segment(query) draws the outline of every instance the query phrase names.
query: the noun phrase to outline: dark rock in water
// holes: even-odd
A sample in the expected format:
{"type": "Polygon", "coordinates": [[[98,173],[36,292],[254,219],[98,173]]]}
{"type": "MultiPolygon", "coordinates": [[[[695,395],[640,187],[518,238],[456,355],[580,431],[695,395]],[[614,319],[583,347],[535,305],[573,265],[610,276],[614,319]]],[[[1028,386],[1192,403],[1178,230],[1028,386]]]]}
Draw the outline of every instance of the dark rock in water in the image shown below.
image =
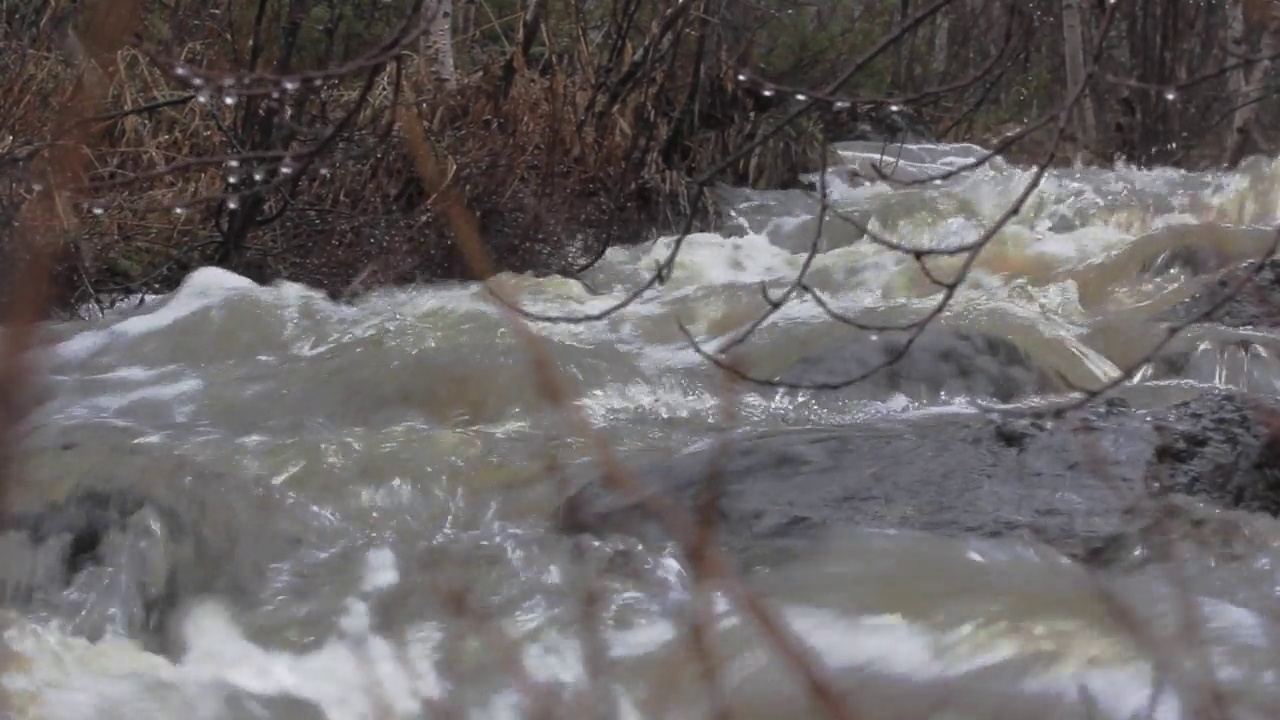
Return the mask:
{"type": "Polygon", "coordinates": [[[224,698],[224,709],[225,717],[247,720],[326,720],[327,715],[312,702],[289,696],[263,696],[253,695],[237,690],[233,690],[224,698]]]}
{"type": "Polygon", "coordinates": [[[1063,278],[1075,281],[1081,305],[1087,309],[1111,303],[1118,288],[1163,278],[1179,282],[1179,278],[1204,278],[1236,266],[1245,261],[1263,256],[1275,242],[1274,234],[1270,229],[1209,223],[1165,225],[1135,239],[1122,249],[1084,266],[1067,271],[1063,278]]]}
{"type": "Polygon", "coordinates": [[[888,143],[917,143],[936,142],[936,135],[929,125],[909,109],[885,105],[866,108],[856,112],[831,112],[821,117],[828,142],[862,141],[888,143]]]}
{"type": "Polygon", "coordinates": [[[199,459],[139,440],[135,429],[88,423],[34,433],[24,451],[23,482],[14,488],[11,510],[0,518],[0,604],[39,619],[59,619],[72,633],[94,640],[108,633],[138,640],[150,650],[173,654],[180,639],[175,622],[186,605],[201,597],[216,596],[237,607],[263,588],[272,566],[296,551],[295,520],[270,493],[252,493],[254,479],[225,475],[199,459]]]}
{"type": "Polygon", "coordinates": [[[154,637],[178,599],[178,568],[191,565],[193,549],[181,519],[171,510],[139,494],[124,490],[86,489],[39,510],[11,514],[0,519],[0,602],[12,608],[54,616],[68,623],[72,631],[95,640],[109,631],[132,637],[154,637]]]}
{"type": "Polygon", "coordinates": [[[1204,282],[1195,294],[1157,316],[1157,320],[1171,323],[1212,322],[1230,327],[1272,328],[1280,324],[1280,259],[1273,258],[1266,261],[1249,282],[1238,291],[1241,281],[1249,277],[1255,267],[1254,263],[1245,263],[1220,273],[1204,282]]]}
{"type": "Polygon", "coordinates": [[[1131,323],[1117,323],[1112,327],[1102,324],[1094,329],[1090,344],[1099,348],[1122,369],[1145,363],[1143,379],[1156,380],[1183,378],[1204,383],[1227,384],[1256,393],[1275,395],[1280,389],[1280,336],[1274,332],[1280,325],[1280,259],[1269,259],[1255,272],[1255,263],[1246,262],[1192,282],[1189,294],[1181,301],[1153,316],[1154,323],[1137,326],[1131,323]],[[1167,338],[1166,329],[1179,331],[1173,338],[1167,338]]]}
{"type": "Polygon", "coordinates": [[[1260,401],[1245,402],[1235,393],[1208,393],[1195,400],[1174,405],[1156,428],[1160,439],[1145,479],[1157,495],[1176,493],[1212,501],[1225,507],[1278,515],[1280,509],[1280,409],[1260,401]]]}
{"type": "Polygon", "coordinates": [[[1226,509],[1179,494],[1172,494],[1147,503],[1132,506],[1125,511],[1127,522],[1119,531],[1089,550],[1083,560],[1089,564],[1119,571],[1129,570],[1156,563],[1184,563],[1198,556],[1214,563],[1246,561],[1270,550],[1277,530],[1275,519],[1265,515],[1226,509]]]}
{"type": "MultiPolygon", "coordinates": [[[[999,420],[965,412],[918,415],[891,422],[764,434],[739,440],[723,458],[709,450],[693,452],[637,469],[637,476],[648,492],[659,493],[687,510],[695,506],[713,463],[720,463],[719,533],[724,547],[746,567],[768,564],[808,547],[825,530],[848,528],[910,529],[955,537],[1020,537],[1042,542],[1074,558],[1098,558],[1096,550],[1134,522],[1128,510],[1150,493],[1187,495],[1229,507],[1274,513],[1280,510],[1280,452],[1271,437],[1272,410],[1228,392],[1214,391],[1159,411],[1143,412],[1115,403],[1098,406],[1058,421],[999,420]]],[[[649,542],[671,539],[642,505],[606,490],[592,477],[561,509],[565,532],[632,535],[649,542]]]]}
{"type": "MultiPolygon", "coordinates": [[[[880,398],[899,392],[915,400],[933,400],[942,395],[990,398],[1001,402],[1064,389],[1061,382],[1034,364],[1026,352],[1006,338],[930,326],[923,332],[900,359],[846,390],[859,396],[880,398]]],[[[881,333],[857,333],[853,339],[837,342],[795,363],[777,377],[780,382],[806,386],[841,383],[860,376],[897,356],[912,334],[902,331],[881,333]]]]}
{"type": "Polygon", "coordinates": [[[129,637],[170,658],[184,653],[186,613],[211,599],[231,613],[241,631],[259,645],[303,653],[332,637],[345,609],[345,602],[360,588],[361,574],[329,569],[355,567],[363,548],[344,524],[333,522],[330,508],[305,503],[219,453],[177,450],[172,443],[151,442],[140,428],[87,421],[36,430],[24,447],[22,482],[13,487],[10,515],[0,515],[0,578],[9,590],[0,603],[38,620],[55,619],[65,622],[70,632],[92,639],[107,633],[129,637]],[[302,597],[306,602],[281,603],[280,597],[302,597]]]}
{"type": "Polygon", "coordinates": [[[1158,277],[1173,273],[1194,276],[1201,276],[1221,270],[1229,261],[1229,256],[1220,249],[1211,245],[1178,245],[1142,262],[1137,272],[1143,277],[1158,277]]]}

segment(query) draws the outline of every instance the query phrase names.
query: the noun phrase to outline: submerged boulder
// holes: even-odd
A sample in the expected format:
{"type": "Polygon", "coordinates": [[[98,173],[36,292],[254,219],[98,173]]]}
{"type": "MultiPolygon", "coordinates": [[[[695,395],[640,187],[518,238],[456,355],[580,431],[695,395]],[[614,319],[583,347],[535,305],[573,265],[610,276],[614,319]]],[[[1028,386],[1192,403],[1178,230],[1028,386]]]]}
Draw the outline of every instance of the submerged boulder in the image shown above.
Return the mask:
{"type": "Polygon", "coordinates": [[[1257,268],[1253,262],[1240,263],[1207,277],[1191,280],[1187,286],[1174,291],[1181,299],[1148,316],[1114,318],[1096,323],[1085,340],[1122,368],[1140,367],[1141,377],[1147,380],[1181,379],[1232,386],[1255,394],[1280,395],[1280,304],[1280,259],[1270,259],[1257,268]],[[1177,331],[1171,338],[1168,331],[1177,331]]]}
{"type": "Polygon", "coordinates": [[[842,391],[864,397],[880,399],[898,392],[914,400],[931,401],[943,396],[981,397],[1007,402],[1037,394],[1065,390],[1061,380],[1035,362],[1029,354],[1010,339],[990,334],[930,326],[916,337],[904,355],[902,350],[913,334],[907,331],[871,332],[852,332],[851,337],[833,342],[791,365],[776,378],[779,382],[804,386],[843,383],[878,368],[874,374],[842,391]]]}
{"type": "MultiPolygon", "coordinates": [[[[1129,509],[1152,495],[1187,495],[1234,508],[1275,513],[1280,510],[1280,459],[1270,433],[1273,410],[1226,391],[1214,391],[1144,413],[1117,399],[1057,421],[987,417],[976,413],[930,413],[849,426],[773,432],[740,439],[720,458],[714,450],[699,450],[635,469],[643,488],[690,510],[696,506],[712,469],[720,480],[718,530],[722,545],[745,567],[767,565],[804,550],[825,531],[846,528],[909,529],[953,537],[1019,537],[1044,543],[1076,559],[1103,557],[1095,550],[1134,522],[1129,509]]],[[[659,542],[672,539],[640,502],[604,489],[597,478],[588,478],[562,508],[562,529],[571,533],[622,534],[659,542]]]]}
{"type": "Polygon", "coordinates": [[[1260,257],[1274,244],[1275,236],[1271,229],[1210,223],[1166,225],[1132,240],[1121,249],[1080,267],[1070,269],[1059,279],[1070,279],[1075,283],[1081,305],[1088,309],[1110,304],[1120,288],[1164,278],[1172,279],[1183,278],[1194,284],[1248,260],[1260,257]]]}
{"type": "Polygon", "coordinates": [[[937,143],[936,135],[928,123],[910,109],[894,105],[876,105],[842,111],[833,110],[823,113],[821,119],[826,137],[831,142],[915,143],[937,143]]]}
{"type": "Polygon", "coordinates": [[[177,640],[173,621],[193,599],[216,595],[235,605],[265,587],[271,566],[298,550],[296,528],[276,496],[251,490],[253,478],[230,475],[193,456],[174,452],[157,443],[139,442],[139,430],[95,423],[84,423],[36,433],[24,449],[23,482],[15,486],[10,509],[0,515],[0,605],[33,617],[59,620],[71,633],[93,640],[108,634],[133,638],[154,651],[169,652],[177,640]]]}
{"type": "Polygon", "coordinates": [[[1118,531],[1090,549],[1084,559],[1087,564],[1116,571],[1136,570],[1148,565],[1172,563],[1184,564],[1197,560],[1208,563],[1247,562],[1271,551],[1280,523],[1274,517],[1259,513],[1225,509],[1218,505],[1179,494],[1173,494],[1127,508],[1125,514],[1127,521],[1118,531]]]}
{"type": "Polygon", "coordinates": [[[1205,279],[1191,296],[1158,315],[1157,320],[1169,323],[1209,322],[1234,328],[1274,328],[1280,325],[1280,258],[1269,258],[1255,271],[1255,262],[1245,262],[1205,279]]]}
{"type": "Polygon", "coordinates": [[[84,489],[35,511],[17,512],[0,517],[0,603],[7,607],[39,615],[52,616],[64,622],[71,631],[95,641],[107,633],[138,638],[155,637],[178,600],[178,571],[194,562],[194,548],[184,522],[174,511],[136,492],[125,490],[84,489]]]}

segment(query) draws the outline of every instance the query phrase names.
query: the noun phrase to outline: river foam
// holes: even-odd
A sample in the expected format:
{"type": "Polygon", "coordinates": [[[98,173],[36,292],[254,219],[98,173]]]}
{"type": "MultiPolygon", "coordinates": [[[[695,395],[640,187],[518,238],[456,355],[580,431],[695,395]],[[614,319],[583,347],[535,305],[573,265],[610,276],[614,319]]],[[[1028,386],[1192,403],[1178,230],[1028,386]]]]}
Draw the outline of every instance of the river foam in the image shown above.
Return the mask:
{"type": "MultiPolygon", "coordinates": [[[[52,622],[9,616],[5,638],[18,654],[4,680],[23,718],[320,718],[346,720],[433,717],[454,706],[470,717],[524,717],[528,698],[541,693],[573,703],[592,665],[584,660],[571,552],[548,527],[547,448],[569,462],[591,454],[546,402],[507,314],[479,284],[459,283],[378,290],[345,304],[293,282],[259,285],[227,271],[201,267],[171,294],[56,329],[47,353],[53,399],[42,409],[39,455],[57,470],[49,488],[91,483],[139,446],[238,480],[221,487],[229,502],[278,502],[280,530],[304,522],[296,553],[279,557],[260,596],[195,601],[175,629],[181,651],[164,656],[119,636],[91,644],[52,622]],[[490,643],[436,599],[431,582],[454,574],[472,582],[498,638],[490,643]],[[58,438],[72,432],[106,440],[63,451],[58,438]],[[296,631],[298,617],[315,615],[324,631],[296,631]],[[512,655],[534,688],[515,688],[512,655]]],[[[621,311],[596,323],[535,323],[585,414],[620,452],[676,452],[709,443],[720,426],[724,386],[686,342],[677,321],[713,349],[749,324],[801,269],[817,229],[815,200],[803,193],[724,189],[737,219],[721,232],[688,236],[668,278],[621,311]]],[[[1225,228],[1262,228],[1280,216],[1277,160],[1252,159],[1232,174],[1124,167],[1054,169],[976,263],[944,321],[1016,336],[1037,362],[1082,382],[1105,382],[1120,371],[1088,334],[1114,284],[1088,294],[1090,275],[1165,227],[1190,227],[1189,237],[1228,246],[1225,228]]],[[[1123,647],[1115,630],[1087,617],[1044,622],[1041,632],[995,622],[977,634],[973,618],[946,625],[895,612],[787,598],[778,601],[784,617],[845,684],[895,707],[891,685],[970,691],[979,718],[983,699],[1017,697],[1011,717],[1038,717],[1035,702],[1071,705],[1084,687],[1103,717],[1125,718],[1145,707],[1152,685],[1152,666],[1123,647]],[[1047,654],[1056,659],[1011,680],[997,668],[1047,654]]],[[[619,549],[606,543],[588,551],[627,570],[601,581],[606,653],[617,669],[607,694],[621,717],[655,717],[662,700],[674,702],[667,717],[689,717],[706,692],[665,690],[663,671],[694,678],[677,612],[688,608],[689,583],[667,549],[619,549]]],[[[832,207],[912,247],[943,250],[975,241],[1021,191],[1033,171],[1000,161],[953,179],[914,187],[851,177],[882,156],[882,148],[841,146],[846,166],[833,168],[826,184],[832,207]]],[[[809,278],[831,307],[855,316],[899,320],[925,313],[941,296],[912,259],[869,243],[854,223],[826,219],[809,278]]],[[[926,402],[900,394],[874,399],[757,389],[741,391],[737,418],[753,431],[865,421],[907,413],[978,412],[964,396],[926,402]]],[[[623,301],[674,248],[674,237],[612,250],[580,280],[505,275],[532,310],[573,315],[597,313],[623,301]]],[[[797,685],[722,598],[717,620],[730,654],[725,673],[744,717],[806,716],[797,685]]],[[[831,340],[832,323],[814,302],[796,302],[774,316],[741,354],[747,367],[768,375],[831,340]]],[[[903,149],[894,176],[914,180],[956,167],[981,153],[975,146],[922,145],[903,149]]],[[[1261,382],[1211,346],[1197,357],[1196,380],[1229,384],[1261,382]]],[[[1006,596],[1064,569],[1047,560],[1003,587],[1006,596]]],[[[1252,628],[1257,614],[1223,600],[1220,628],[1252,628]]],[[[1154,717],[1180,718],[1187,704],[1175,691],[1161,697],[1154,717]]],[[[897,564],[903,586],[923,593],[918,557],[897,564]]],[[[963,542],[940,551],[954,567],[1003,564],[1001,559],[957,560],[963,542]]],[[[131,473],[169,466],[144,458],[126,466],[131,473]]],[[[957,263],[944,257],[930,267],[945,274],[957,263]]],[[[1225,652],[1245,641],[1223,630],[1225,652]]],[[[924,545],[900,537],[906,557],[924,545]]],[[[142,476],[137,483],[168,483],[176,478],[142,476]]]]}

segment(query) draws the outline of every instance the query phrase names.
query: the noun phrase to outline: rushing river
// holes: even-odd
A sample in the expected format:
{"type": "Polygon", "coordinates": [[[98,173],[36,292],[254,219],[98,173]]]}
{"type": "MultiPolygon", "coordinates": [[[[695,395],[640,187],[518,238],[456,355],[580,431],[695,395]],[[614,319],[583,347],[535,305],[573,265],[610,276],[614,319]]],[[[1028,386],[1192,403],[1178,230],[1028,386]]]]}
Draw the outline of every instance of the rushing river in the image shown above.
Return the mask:
{"type": "MultiPolygon", "coordinates": [[[[704,717],[708,696],[686,632],[691,584],[673,548],[630,546],[625,539],[576,544],[553,527],[559,483],[556,466],[591,456],[591,443],[545,398],[520,336],[482,285],[459,283],[381,290],[344,305],[294,283],[260,286],[228,272],[202,268],[171,295],[50,329],[41,406],[30,437],[22,501],[34,505],[81,485],[138,486],[176,503],[193,502],[226,544],[227,566],[201,568],[227,592],[189,603],[164,648],[117,635],[133,566],[75,588],[80,614],[8,614],[6,684],[14,718],[309,718],[524,717],[539,697],[556,709],[543,717],[578,716],[589,688],[617,717],[704,717]]],[[[863,718],[1126,717],[1147,711],[1171,719],[1191,712],[1176,692],[1162,693],[1151,709],[1152,656],[1128,633],[1078,565],[1012,541],[965,541],[908,533],[850,537],[749,580],[812,647],[863,718]]],[[[1039,363],[1080,384],[1112,379],[1128,349],[1127,312],[1180,291],[1178,272],[1133,283],[1152,234],[1179,233],[1236,258],[1260,247],[1280,214],[1280,163],[1255,158],[1231,174],[1116,168],[1053,170],[980,258],[943,320],[1012,337],[1039,363]]],[[[584,416],[623,459],[705,445],[722,430],[725,385],[680,335],[679,320],[713,348],[764,310],[760,282],[780,290],[801,266],[816,227],[817,202],[804,192],[723,191],[736,219],[724,233],[690,236],[668,280],[598,323],[536,324],[584,416]]],[[[939,248],[971,242],[1019,195],[1033,172],[998,161],[952,180],[915,187],[850,181],[848,167],[831,169],[830,204],[906,244],[939,248]]],[[[1203,641],[1242,717],[1265,717],[1280,699],[1257,598],[1280,591],[1269,554],[1242,568],[1193,567],[1205,584],[1203,641]]],[[[929,308],[938,297],[913,260],[870,244],[846,221],[827,219],[810,281],[839,310],[893,319],[929,308]]],[[[733,424],[743,432],[845,423],[891,423],[909,413],[973,412],[966,398],[738,389],[733,424]]],[[[737,718],[820,717],[793,674],[727,599],[714,602],[723,689],[737,718]]],[[[580,279],[507,277],[528,309],[581,315],[607,307],[643,281],[672,247],[668,239],[612,251],[580,279]]],[[[743,349],[742,362],[753,374],[774,375],[824,342],[834,324],[810,301],[783,308],[743,349]]],[[[1246,372],[1214,357],[1192,365],[1183,380],[1275,390],[1280,368],[1263,356],[1246,372]]],[[[904,178],[942,170],[974,156],[973,146],[908,147],[896,172],[904,178]]],[[[1153,615],[1167,614],[1159,577],[1136,574],[1113,587],[1153,615]]],[[[840,148],[850,166],[869,162],[868,147],[840,148]]],[[[960,258],[941,258],[930,268],[945,276],[960,258]]]]}

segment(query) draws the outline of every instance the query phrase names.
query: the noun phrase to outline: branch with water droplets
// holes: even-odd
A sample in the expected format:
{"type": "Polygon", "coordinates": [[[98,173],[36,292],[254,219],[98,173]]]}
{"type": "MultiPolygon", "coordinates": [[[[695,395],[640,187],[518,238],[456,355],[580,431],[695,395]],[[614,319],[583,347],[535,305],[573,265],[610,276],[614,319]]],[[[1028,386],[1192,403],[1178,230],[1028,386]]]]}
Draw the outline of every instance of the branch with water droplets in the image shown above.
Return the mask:
{"type": "Polygon", "coordinates": [[[692,233],[698,215],[705,203],[704,197],[711,184],[727,170],[749,156],[799,119],[829,104],[827,100],[837,94],[849,81],[867,68],[869,64],[907,36],[911,32],[956,0],[935,0],[892,31],[881,38],[853,62],[851,66],[824,90],[814,93],[795,92],[795,96],[800,105],[786,114],[746,143],[697,177],[690,180],[692,205],[668,252],[642,283],[628,292],[619,300],[596,312],[577,314],[538,313],[515,305],[507,305],[509,309],[528,321],[571,324],[588,323],[604,320],[634,304],[646,293],[660,284],[671,272],[688,236],[692,233]]]}
{"type": "Polygon", "coordinates": [[[306,86],[319,86],[348,77],[359,75],[373,68],[379,68],[391,62],[411,47],[412,43],[428,32],[438,6],[433,5],[430,13],[425,12],[428,0],[416,0],[392,35],[371,51],[347,63],[315,70],[284,73],[249,71],[245,72],[220,72],[194,67],[178,59],[157,51],[144,52],[156,67],[196,90],[198,95],[209,98],[216,94],[238,98],[256,95],[278,97],[306,86]]]}
{"type": "MultiPolygon", "coordinates": [[[[957,249],[929,249],[911,248],[881,237],[864,224],[851,217],[845,219],[854,223],[874,242],[888,248],[909,254],[921,265],[930,281],[942,288],[942,296],[924,317],[899,329],[910,329],[910,333],[902,345],[881,362],[854,376],[836,382],[798,383],[754,376],[724,359],[725,353],[743,343],[777,312],[795,292],[807,287],[805,281],[810,265],[810,259],[819,245],[822,221],[828,211],[828,197],[823,182],[817,227],[810,245],[809,255],[781,300],[771,304],[756,320],[719,350],[712,352],[696,339],[683,321],[679,325],[680,331],[697,354],[705,360],[745,381],[762,386],[803,390],[837,390],[853,386],[900,362],[931,323],[946,311],[983,250],[999,232],[1020,213],[1026,202],[1035,191],[1054,160],[1074,107],[1082,96],[1089,78],[1087,74],[1083,81],[1061,107],[1052,116],[1057,122],[1053,139],[1050,146],[1017,197],[976,240],[957,249]],[[923,264],[925,254],[951,255],[960,254],[966,255],[954,279],[946,282],[932,275],[923,264]]],[[[832,320],[863,329],[872,327],[834,312],[827,302],[818,304],[832,320]]]]}

